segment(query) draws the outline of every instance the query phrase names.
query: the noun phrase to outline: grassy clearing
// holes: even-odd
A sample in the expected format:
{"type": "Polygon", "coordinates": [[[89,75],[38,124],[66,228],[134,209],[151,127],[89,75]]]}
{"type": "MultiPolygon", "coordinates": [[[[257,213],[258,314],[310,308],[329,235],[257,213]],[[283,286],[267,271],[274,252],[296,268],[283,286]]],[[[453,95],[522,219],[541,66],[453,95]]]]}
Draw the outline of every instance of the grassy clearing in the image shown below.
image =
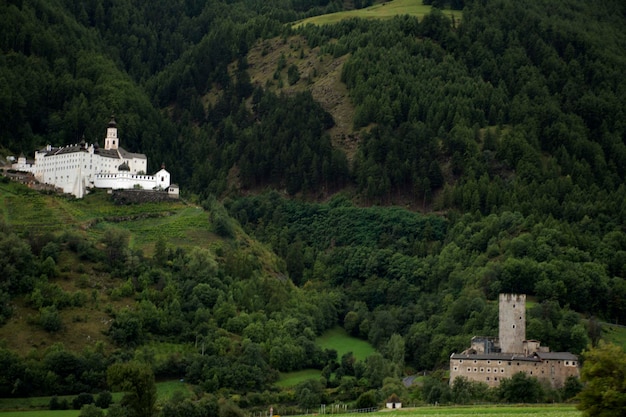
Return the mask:
{"type": "MultiPolygon", "coordinates": [[[[431,407],[423,407],[399,410],[389,411],[384,412],[385,417],[411,417],[444,416],[453,417],[457,416],[480,415],[487,415],[493,417],[508,417],[527,416],[550,417],[579,417],[583,414],[572,405],[560,405],[550,405],[528,406],[524,405],[506,406],[471,406],[431,407]]],[[[355,414],[346,414],[342,416],[358,416],[355,414]]],[[[362,413],[357,415],[362,416],[362,413]]]]}
{"type": "MultiPolygon", "coordinates": [[[[337,23],[342,20],[352,18],[375,19],[388,19],[400,15],[408,15],[420,18],[431,12],[431,6],[422,5],[421,1],[409,0],[392,0],[394,1],[374,5],[363,9],[344,11],[318,16],[310,17],[294,23],[293,26],[295,28],[309,24],[320,25],[337,23]]],[[[461,11],[453,10],[444,11],[446,16],[452,15],[458,22],[462,15],[461,11]]]]}
{"type": "MultiPolygon", "coordinates": [[[[323,349],[333,349],[337,351],[338,359],[348,352],[352,352],[358,360],[363,360],[372,354],[376,352],[372,345],[365,341],[349,336],[343,328],[337,326],[322,335],[316,339],[316,343],[323,349]]],[[[303,381],[311,379],[318,379],[321,375],[321,370],[308,369],[286,373],[281,373],[280,379],[275,385],[281,387],[292,387],[303,381]]]]}
{"type": "MultiPolygon", "coordinates": [[[[0,416],[5,417],[17,416],[21,417],[76,416],[79,414],[79,410],[55,410],[53,411],[45,409],[49,406],[51,396],[45,396],[43,397],[17,398],[0,398],[0,416]],[[27,410],[25,411],[12,411],[14,410],[27,410]]],[[[174,393],[178,391],[183,393],[184,397],[191,397],[192,393],[189,385],[178,380],[170,380],[156,383],[158,401],[162,402],[171,398],[174,393]]],[[[69,395],[65,396],[58,396],[59,400],[67,400],[70,405],[76,395],[69,395]]],[[[119,402],[123,396],[122,392],[112,393],[114,402],[119,402]]],[[[96,393],[93,398],[97,397],[96,393]]]]}
{"type": "Polygon", "coordinates": [[[157,387],[157,396],[159,401],[162,402],[171,398],[175,392],[181,392],[186,399],[192,396],[192,393],[189,385],[179,380],[171,380],[169,381],[158,382],[156,385],[157,387]]]}
{"type": "Polygon", "coordinates": [[[619,326],[607,324],[602,325],[602,334],[603,339],[607,341],[620,346],[626,350],[626,327],[619,326]]]}
{"type": "Polygon", "coordinates": [[[316,343],[323,348],[336,350],[338,354],[338,359],[348,352],[352,352],[358,360],[363,360],[374,353],[376,352],[373,346],[367,342],[348,335],[344,329],[340,327],[335,327],[317,338],[316,343]]]}
{"type": "Polygon", "coordinates": [[[3,417],[76,417],[80,415],[80,410],[56,410],[52,411],[50,410],[40,410],[38,411],[18,411],[2,412],[1,415],[3,417]]]}
{"type": "Polygon", "coordinates": [[[282,388],[291,387],[295,386],[300,383],[307,380],[314,379],[319,379],[321,375],[321,371],[314,369],[308,369],[286,373],[281,373],[279,381],[276,382],[275,385],[282,388]]]}

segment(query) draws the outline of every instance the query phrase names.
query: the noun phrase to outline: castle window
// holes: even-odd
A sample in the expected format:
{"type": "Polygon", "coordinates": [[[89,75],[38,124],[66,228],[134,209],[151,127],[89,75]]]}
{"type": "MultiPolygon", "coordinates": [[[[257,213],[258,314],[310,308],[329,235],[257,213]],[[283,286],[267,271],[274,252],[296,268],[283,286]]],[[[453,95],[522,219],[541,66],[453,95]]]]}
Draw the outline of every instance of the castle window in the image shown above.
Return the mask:
{"type": "Polygon", "coordinates": [[[467,370],[467,372],[471,372],[471,368],[468,367],[467,370]]]}
{"type": "Polygon", "coordinates": [[[461,363],[462,365],[463,361],[462,358],[461,360],[460,358],[459,363],[461,363]]]}
{"type": "Polygon", "coordinates": [[[489,360],[486,362],[489,364],[492,362],[489,360]]]}
{"type": "Polygon", "coordinates": [[[502,362],[500,359],[498,362],[498,365],[501,365],[502,363],[502,362]]]}
{"type": "Polygon", "coordinates": [[[496,377],[494,377],[494,381],[497,381],[499,379],[496,377]]]}
{"type": "Polygon", "coordinates": [[[488,377],[486,377],[486,380],[488,381],[491,379],[488,377]]]}
{"type": "Polygon", "coordinates": [[[491,373],[491,368],[488,368],[486,369],[487,373],[491,373]]]}
{"type": "Polygon", "coordinates": [[[514,325],[513,323],[512,328],[515,329],[516,327],[515,323],[514,325]]]}
{"type": "Polygon", "coordinates": [[[459,370],[458,369],[456,366],[452,369],[455,371],[459,370]]]}
{"type": "Polygon", "coordinates": [[[484,372],[484,368],[482,366],[480,369],[481,374],[482,373],[484,372]]]}
{"type": "Polygon", "coordinates": [[[519,364],[521,363],[517,362],[517,366],[521,365],[519,364]]]}
{"type": "Polygon", "coordinates": [[[565,364],[568,365],[569,365],[569,361],[566,361],[565,364]]]}
{"type": "Polygon", "coordinates": [[[477,368],[473,368],[473,372],[477,372],[477,368]]]}

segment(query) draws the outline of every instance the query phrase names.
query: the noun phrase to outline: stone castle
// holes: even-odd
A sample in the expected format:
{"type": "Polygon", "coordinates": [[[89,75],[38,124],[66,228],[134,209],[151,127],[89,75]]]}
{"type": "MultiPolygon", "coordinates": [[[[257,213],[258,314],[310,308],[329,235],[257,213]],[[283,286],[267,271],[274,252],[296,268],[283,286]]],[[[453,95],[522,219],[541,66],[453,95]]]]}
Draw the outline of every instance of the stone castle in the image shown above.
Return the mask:
{"type": "Polygon", "coordinates": [[[548,381],[553,388],[561,388],[569,376],[579,377],[579,362],[577,356],[569,352],[550,352],[548,347],[542,346],[538,340],[526,340],[526,320],[525,316],[526,306],[526,294],[499,294],[499,338],[476,336],[472,338],[470,347],[460,354],[454,353],[450,356],[450,384],[458,377],[464,376],[470,380],[487,383],[491,387],[498,386],[502,379],[511,377],[518,372],[523,372],[538,379],[548,381]]]}

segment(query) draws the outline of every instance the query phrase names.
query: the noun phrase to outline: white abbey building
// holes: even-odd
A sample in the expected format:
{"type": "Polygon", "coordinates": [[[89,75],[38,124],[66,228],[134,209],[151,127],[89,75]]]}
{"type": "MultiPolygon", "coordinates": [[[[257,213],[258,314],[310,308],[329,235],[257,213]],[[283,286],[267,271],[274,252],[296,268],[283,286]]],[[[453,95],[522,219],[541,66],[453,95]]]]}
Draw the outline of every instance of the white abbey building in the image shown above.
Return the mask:
{"type": "Polygon", "coordinates": [[[108,124],[104,149],[100,148],[97,144],[87,144],[84,140],[77,144],[58,148],[48,145],[43,149],[35,152],[35,161],[29,164],[22,155],[11,168],[20,171],[31,172],[39,182],[52,185],[61,189],[66,193],[73,194],[76,198],[81,198],[87,193],[89,188],[164,190],[170,192],[178,192],[178,187],[170,187],[170,173],[163,168],[153,175],[146,175],[147,163],[147,155],[128,152],[120,146],[116,122],[113,116],[108,124]]]}

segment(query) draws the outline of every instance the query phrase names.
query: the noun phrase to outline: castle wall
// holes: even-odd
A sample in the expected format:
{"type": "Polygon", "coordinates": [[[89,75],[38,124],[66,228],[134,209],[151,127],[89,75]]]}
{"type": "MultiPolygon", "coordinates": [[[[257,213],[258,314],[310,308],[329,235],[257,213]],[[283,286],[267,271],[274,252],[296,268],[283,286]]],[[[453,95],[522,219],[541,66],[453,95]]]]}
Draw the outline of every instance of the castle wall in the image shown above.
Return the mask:
{"type": "MultiPolygon", "coordinates": [[[[96,174],[94,180],[94,186],[97,188],[126,189],[131,189],[138,188],[148,190],[155,188],[158,184],[156,177],[151,175],[140,175],[128,173],[106,173],[104,174],[96,174]]],[[[169,181],[166,186],[169,186],[169,181]]]]}
{"type": "Polygon", "coordinates": [[[458,377],[463,376],[472,381],[483,382],[492,387],[498,386],[503,378],[510,378],[518,372],[522,372],[529,376],[537,377],[538,379],[548,381],[553,388],[561,388],[569,376],[579,377],[578,360],[569,353],[572,357],[565,356],[561,358],[545,360],[525,357],[520,358],[510,357],[503,357],[481,358],[476,355],[467,357],[471,355],[453,355],[450,361],[450,384],[458,377]]]}

